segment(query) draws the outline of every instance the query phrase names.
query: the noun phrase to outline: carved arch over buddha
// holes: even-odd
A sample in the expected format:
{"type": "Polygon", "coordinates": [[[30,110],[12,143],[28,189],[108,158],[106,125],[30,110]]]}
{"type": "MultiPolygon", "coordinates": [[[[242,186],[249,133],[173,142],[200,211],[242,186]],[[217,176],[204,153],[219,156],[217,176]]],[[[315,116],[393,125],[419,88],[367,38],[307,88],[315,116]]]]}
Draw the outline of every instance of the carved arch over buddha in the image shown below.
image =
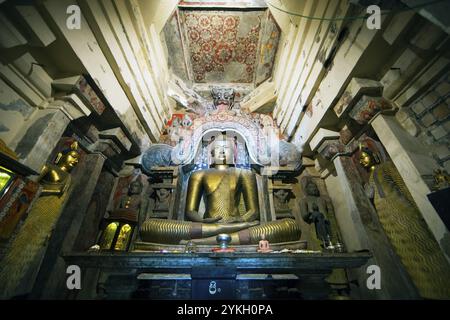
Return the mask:
{"type": "Polygon", "coordinates": [[[246,115],[237,116],[227,112],[222,112],[217,114],[195,119],[192,127],[192,135],[183,137],[181,141],[175,146],[172,152],[172,158],[176,164],[183,164],[192,163],[204,136],[211,132],[216,131],[237,132],[244,140],[248,149],[248,153],[252,163],[263,166],[268,165],[272,162],[277,162],[276,152],[272,152],[278,147],[279,138],[276,130],[264,130],[255,122],[246,115]]]}

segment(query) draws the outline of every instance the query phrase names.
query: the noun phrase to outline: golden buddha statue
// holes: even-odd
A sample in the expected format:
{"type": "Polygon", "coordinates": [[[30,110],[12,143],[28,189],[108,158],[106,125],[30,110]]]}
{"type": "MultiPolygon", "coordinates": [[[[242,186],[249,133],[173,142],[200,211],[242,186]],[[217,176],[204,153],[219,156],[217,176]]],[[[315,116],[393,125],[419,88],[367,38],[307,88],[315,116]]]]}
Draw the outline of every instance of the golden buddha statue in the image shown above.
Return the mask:
{"type": "Polygon", "coordinates": [[[263,233],[268,241],[276,243],[299,240],[301,233],[298,224],[292,219],[286,219],[260,224],[258,220],[259,215],[258,192],[255,174],[249,170],[234,168],[234,142],[222,135],[213,142],[211,150],[212,164],[209,169],[200,170],[193,173],[189,179],[185,214],[188,221],[178,221],[158,219],[153,219],[145,221],[141,229],[141,236],[144,241],[151,242],[173,244],[182,243],[191,240],[197,244],[216,244],[216,235],[226,233],[231,235],[231,245],[246,244],[258,244],[263,233]],[[200,202],[203,196],[205,203],[205,212],[202,218],[199,213],[200,202]],[[245,206],[245,212],[241,213],[238,206],[242,195],[245,206]]]}
{"type": "Polygon", "coordinates": [[[369,182],[366,186],[366,193],[372,200],[381,224],[394,249],[419,292],[422,297],[434,299],[450,299],[450,266],[429,228],[398,171],[391,160],[382,160],[382,155],[367,147],[360,146],[359,163],[370,173],[369,182]]]}
{"type": "Polygon", "coordinates": [[[80,156],[78,152],[78,144],[75,140],[70,146],[70,150],[58,153],[56,159],[53,164],[46,164],[42,169],[39,179],[39,183],[41,183],[43,187],[41,195],[62,195],[66,191],[69,186],[70,182],[70,171],[78,164],[80,156]]]}

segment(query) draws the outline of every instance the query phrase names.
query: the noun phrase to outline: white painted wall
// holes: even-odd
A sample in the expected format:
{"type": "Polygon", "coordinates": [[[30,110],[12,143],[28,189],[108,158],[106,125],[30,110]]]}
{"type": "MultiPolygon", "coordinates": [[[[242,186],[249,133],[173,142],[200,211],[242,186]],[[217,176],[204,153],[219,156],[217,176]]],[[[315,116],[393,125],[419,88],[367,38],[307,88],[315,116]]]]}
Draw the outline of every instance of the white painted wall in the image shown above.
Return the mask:
{"type": "Polygon", "coordinates": [[[171,15],[175,9],[179,1],[177,0],[137,0],[141,10],[144,20],[146,23],[148,28],[150,28],[150,25],[153,24],[157,33],[159,34],[163,28],[168,19],[171,15]]]}

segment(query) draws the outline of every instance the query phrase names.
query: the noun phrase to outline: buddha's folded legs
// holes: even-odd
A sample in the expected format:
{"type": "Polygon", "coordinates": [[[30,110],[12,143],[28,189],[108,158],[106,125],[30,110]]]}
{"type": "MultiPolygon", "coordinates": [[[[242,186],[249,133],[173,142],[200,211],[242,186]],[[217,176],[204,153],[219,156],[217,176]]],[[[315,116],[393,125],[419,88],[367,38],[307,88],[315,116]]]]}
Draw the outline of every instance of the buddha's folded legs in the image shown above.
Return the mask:
{"type": "Polygon", "coordinates": [[[144,241],[151,242],[169,244],[177,244],[182,240],[198,239],[215,236],[221,233],[233,233],[259,224],[258,221],[251,222],[231,223],[199,223],[187,221],[181,221],[158,219],[152,219],[144,222],[141,228],[141,237],[144,241]]]}
{"type": "MultiPolygon", "coordinates": [[[[261,239],[264,238],[270,242],[275,243],[294,241],[300,240],[301,234],[301,230],[298,224],[292,219],[284,219],[262,224],[245,229],[238,232],[231,233],[231,245],[239,245],[258,244],[261,239]]],[[[215,237],[207,237],[209,238],[197,239],[192,240],[197,244],[217,244],[217,241],[215,237]]]]}
{"type": "Polygon", "coordinates": [[[184,240],[192,240],[199,244],[217,244],[215,236],[220,233],[226,233],[231,234],[232,239],[231,244],[235,245],[242,244],[256,244],[261,240],[264,235],[267,240],[274,243],[293,241],[299,240],[301,235],[301,230],[297,223],[292,219],[284,219],[257,225],[257,222],[248,223],[210,224],[195,223],[186,221],[180,221],[157,219],[153,219],[145,221],[141,229],[141,236],[144,241],[150,242],[170,244],[177,244],[184,240]]]}

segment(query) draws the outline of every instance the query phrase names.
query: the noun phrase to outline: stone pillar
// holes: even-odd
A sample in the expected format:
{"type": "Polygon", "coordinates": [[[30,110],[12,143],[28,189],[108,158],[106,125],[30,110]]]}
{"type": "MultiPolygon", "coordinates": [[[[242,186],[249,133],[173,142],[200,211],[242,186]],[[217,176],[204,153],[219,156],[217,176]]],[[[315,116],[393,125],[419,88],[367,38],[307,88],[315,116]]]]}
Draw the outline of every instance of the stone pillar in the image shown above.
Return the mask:
{"type": "Polygon", "coordinates": [[[335,191],[329,193],[334,205],[335,214],[347,251],[355,251],[369,249],[373,256],[365,266],[350,274],[358,279],[361,298],[394,299],[405,299],[418,298],[416,290],[404,268],[386,236],[380,223],[376,212],[366,195],[357,174],[357,169],[349,156],[337,156],[333,161],[336,171],[336,176],[329,176],[326,180],[327,189],[335,191]],[[381,270],[381,290],[367,290],[366,283],[368,276],[366,272],[367,266],[377,264],[381,270]]]}
{"type": "Polygon", "coordinates": [[[325,181],[329,195],[333,203],[337,222],[346,249],[350,252],[361,250],[369,250],[373,256],[366,265],[357,270],[350,270],[348,278],[358,280],[360,298],[379,299],[405,299],[418,298],[416,291],[399,258],[395,253],[380,223],[376,212],[365,192],[356,166],[350,156],[354,150],[355,144],[346,146],[341,143],[339,133],[324,129],[320,129],[310,142],[311,150],[316,150],[323,161],[323,166],[330,172],[335,172],[335,175],[327,174],[325,181]],[[369,290],[365,284],[369,275],[366,272],[368,266],[375,264],[381,268],[381,290],[369,290]]]}
{"type": "Polygon", "coordinates": [[[72,177],[73,188],[49,241],[48,248],[46,252],[37,277],[31,296],[31,298],[58,299],[64,298],[66,279],[66,265],[61,255],[72,250],[88,207],[106,158],[101,154],[87,154],[84,159],[77,169],[77,174],[72,177]]]}
{"type": "MultiPolygon", "coordinates": [[[[21,162],[39,173],[42,166],[46,164],[49,156],[54,149],[70,122],[70,121],[84,116],[88,116],[91,113],[89,108],[92,108],[90,101],[83,102],[77,95],[70,93],[72,89],[68,89],[65,92],[59,91],[57,98],[45,104],[45,109],[41,109],[34,113],[31,119],[26,122],[30,123],[25,133],[18,141],[14,141],[15,151],[18,155],[21,162]]],[[[52,85],[54,90],[62,90],[61,87],[55,86],[55,81],[52,85]]]]}
{"type": "Polygon", "coordinates": [[[99,226],[107,211],[109,200],[115,189],[114,189],[116,177],[111,173],[109,171],[103,170],[100,175],[86,211],[80,231],[77,236],[77,239],[74,244],[73,251],[77,252],[81,252],[85,251],[93,245],[95,244],[99,233],[99,226]]]}
{"type": "Polygon", "coordinates": [[[405,131],[399,124],[393,116],[388,116],[380,114],[372,120],[372,126],[396,167],[412,196],[428,226],[442,249],[448,261],[450,261],[450,234],[436,211],[428,199],[426,195],[432,192],[423,179],[424,176],[432,176],[433,170],[439,167],[435,160],[428,155],[420,142],[405,131]]]}
{"type": "Polygon", "coordinates": [[[37,172],[40,172],[41,168],[47,161],[50,154],[57,144],[68,125],[70,120],[65,113],[60,110],[50,109],[44,109],[35,113],[34,118],[29,120],[33,122],[28,128],[25,133],[15,147],[15,151],[18,155],[22,163],[31,168],[37,172]]]}

